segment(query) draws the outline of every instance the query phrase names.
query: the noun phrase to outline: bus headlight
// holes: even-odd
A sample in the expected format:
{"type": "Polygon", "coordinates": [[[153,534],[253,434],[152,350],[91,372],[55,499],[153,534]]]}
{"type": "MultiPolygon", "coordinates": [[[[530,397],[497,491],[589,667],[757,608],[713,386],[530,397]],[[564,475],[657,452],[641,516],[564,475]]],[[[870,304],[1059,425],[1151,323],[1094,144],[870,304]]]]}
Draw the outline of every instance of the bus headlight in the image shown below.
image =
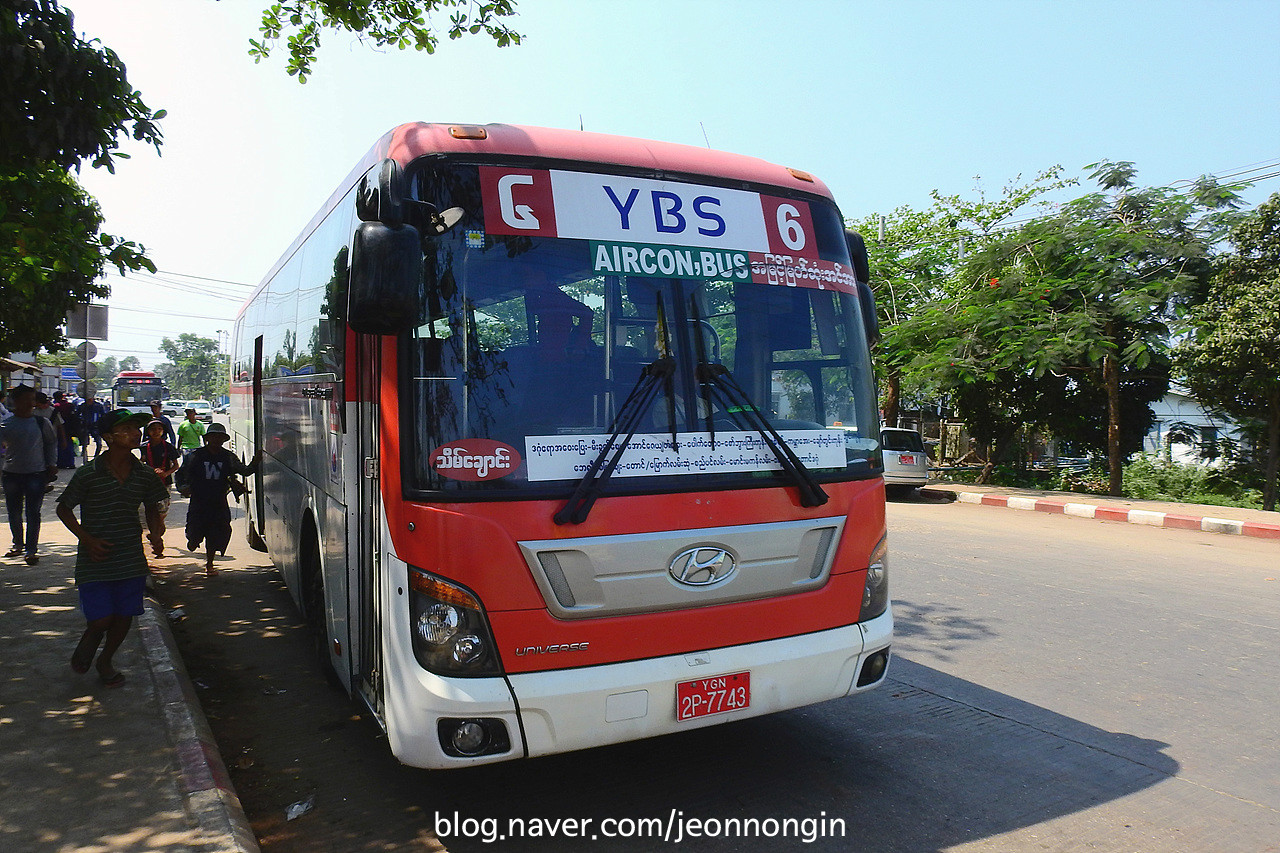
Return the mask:
{"type": "Polygon", "coordinates": [[[477,598],[465,589],[422,571],[410,567],[409,574],[412,646],[418,662],[426,669],[439,675],[474,676],[498,675],[500,671],[496,649],[485,615],[477,598]]]}
{"type": "Polygon", "coordinates": [[[449,641],[457,632],[463,618],[458,609],[448,604],[438,602],[431,605],[418,615],[415,625],[420,639],[429,645],[441,645],[449,641]]]}
{"type": "Polygon", "coordinates": [[[867,621],[884,613],[889,604],[888,581],[887,536],[875,546],[870,557],[860,614],[859,621],[867,621]]]}

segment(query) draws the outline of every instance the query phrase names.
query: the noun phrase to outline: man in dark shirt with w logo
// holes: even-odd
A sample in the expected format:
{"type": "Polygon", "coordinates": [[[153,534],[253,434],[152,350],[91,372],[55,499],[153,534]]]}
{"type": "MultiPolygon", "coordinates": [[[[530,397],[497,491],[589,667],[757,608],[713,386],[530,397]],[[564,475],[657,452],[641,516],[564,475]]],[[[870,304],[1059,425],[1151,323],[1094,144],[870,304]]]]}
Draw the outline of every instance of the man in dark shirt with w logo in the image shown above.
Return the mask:
{"type": "Polygon", "coordinates": [[[224,444],[230,437],[225,426],[219,423],[211,423],[203,437],[204,445],[187,455],[175,478],[179,492],[190,499],[185,530],[188,550],[195,551],[203,540],[206,548],[206,575],[212,577],[218,573],[214,565],[214,553],[225,553],[231,537],[231,516],[227,496],[228,490],[239,485],[234,476],[256,473],[260,460],[260,454],[247,466],[233,453],[225,448],[224,444]]]}

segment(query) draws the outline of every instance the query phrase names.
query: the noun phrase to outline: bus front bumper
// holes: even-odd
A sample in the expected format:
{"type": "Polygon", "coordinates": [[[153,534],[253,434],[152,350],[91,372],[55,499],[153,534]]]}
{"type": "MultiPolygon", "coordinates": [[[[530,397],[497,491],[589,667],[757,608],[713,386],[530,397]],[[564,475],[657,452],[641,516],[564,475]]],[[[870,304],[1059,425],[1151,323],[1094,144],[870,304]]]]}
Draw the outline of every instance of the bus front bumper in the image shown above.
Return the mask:
{"type": "Polygon", "coordinates": [[[892,637],[892,611],[865,623],[820,632],[739,646],[608,665],[510,675],[504,679],[445,679],[419,670],[413,685],[401,684],[400,701],[389,698],[388,715],[396,721],[389,728],[392,750],[400,761],[414,766],[445,768],[554,754],[657,736],[796,708],[872,689],[884,679],[883,665],[892,637]],[[683,720],[677,720],[677,684],[749,672],[749,704],[683,720]],[[447,755],[439,742],[440,720],[464,717],[498,721],[509,730],[510,748],[502,753],[469,758],[447,755]],[[859,675],[877,655],[881,659],[874,679],[858,687],[859,675]]]}

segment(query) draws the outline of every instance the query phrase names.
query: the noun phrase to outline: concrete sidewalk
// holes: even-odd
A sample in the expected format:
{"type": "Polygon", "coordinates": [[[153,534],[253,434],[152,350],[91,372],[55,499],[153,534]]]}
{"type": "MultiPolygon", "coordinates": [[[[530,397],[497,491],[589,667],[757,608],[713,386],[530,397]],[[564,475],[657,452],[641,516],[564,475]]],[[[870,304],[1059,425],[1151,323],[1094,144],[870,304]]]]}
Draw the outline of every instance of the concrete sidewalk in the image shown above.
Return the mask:
{"type": "Polygon", "coordinates": [[[1022,510],[1064,514],[1107,521],[1131,523],[1157,527],[1197,530],[1280,540],[1280,513],[1251,509],[1110,497],[1097,495],[940,482],[930,484],[921,491],[927,494],[968,503],[1022,510]]]}
{"type": "MultiPolygon", "coordinates": [[[[75,540],[54,514],[55,500],[72,472],[62,471],[55,491],[45,496],[38,565],[28,567],[21,559],[0,559],[0,784],[0,850],[67,853],[77,851],[163,851],[167,853],[249,853],[258,849],[174,644],[167,615],[148,600],[148,612],[140,617],[113,661],[128,679],[120,688],[104,688],[93,671],[81,676],[70,669],[70,654],[84,628],[74,584],[75,540]]],[[[203,558],[182,550],[183,501],[177,500],[168,520],[167,557],[151,560],[156,573],[203,571],[203,558]]],[[[6,516],[3,531],[5,551],[10,543],[6,516]]]]}

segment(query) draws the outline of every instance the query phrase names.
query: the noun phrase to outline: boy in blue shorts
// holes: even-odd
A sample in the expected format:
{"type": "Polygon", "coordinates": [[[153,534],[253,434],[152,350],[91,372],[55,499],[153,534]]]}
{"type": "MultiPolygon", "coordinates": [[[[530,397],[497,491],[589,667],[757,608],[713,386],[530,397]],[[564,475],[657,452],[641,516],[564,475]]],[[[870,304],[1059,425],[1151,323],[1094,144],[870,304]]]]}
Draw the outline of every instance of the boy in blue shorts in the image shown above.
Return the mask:
{"type": "Polygon", "coordinates": [[[131,628],[133,617],[142,614],[145,584],[149,569],[143,550],[138,506],[144,507],[150,541],[157,556],[163,553],[163,520],[158,507],[169,495],[158,475],[132,453],[140,446],[142,427],[152,416],[120,409],[107,413],[99,423],[108,450],[77,469],[57,503],[57,516],[79,540],[75,572],[86,628],[72,656],[71,668],[78,673],[86,673],[94,663],[104,686],[119,687],[126,677],[113,666],[112,658],[131,628]],[[81,508],[78,521],[73,510],[81,508]]]}

